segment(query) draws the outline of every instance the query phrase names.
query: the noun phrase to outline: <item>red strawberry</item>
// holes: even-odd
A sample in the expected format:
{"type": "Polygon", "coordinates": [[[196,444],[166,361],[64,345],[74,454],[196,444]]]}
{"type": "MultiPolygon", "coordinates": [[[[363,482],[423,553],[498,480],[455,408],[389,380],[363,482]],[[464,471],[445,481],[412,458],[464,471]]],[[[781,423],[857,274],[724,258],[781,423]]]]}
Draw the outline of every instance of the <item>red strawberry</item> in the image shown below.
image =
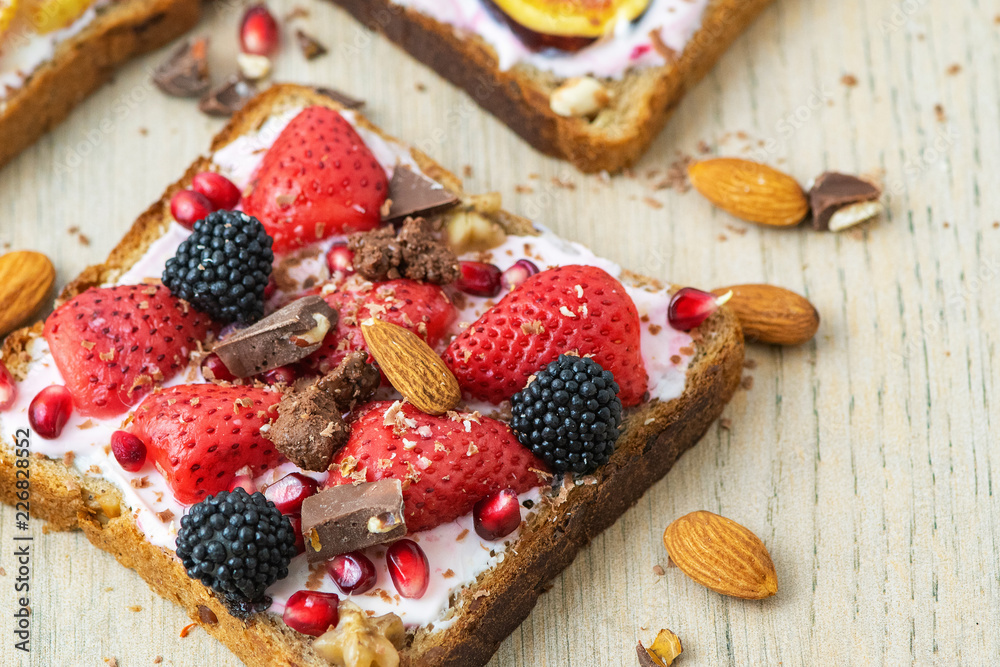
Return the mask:
{"type": "Polygon", "coordinates": [[[253,189],[244,200],[244,210],[261,220],[266,230],[274,238],[274,252],[284,252],[333,235],[372,229],[381,223],[380,210],[388,195],[388,182],[385,172],[353,127],[335,111],[324,107],[308,107],[297,115],[281,133],[265,155],[254,177],[253,189]]]}
{"type": "Polygon", "coordinates": [[[427,530],[467,514],[479,500],[499,490],[510,488],[519,494],[539,485],[543,480],[534,470],[547,471],[546,465],[520,444],[507,425],[499,421],[468,413],[455,413],[439,417],[427,415],[410,404],[383,402],[375,402],[353,425],[350,440],[336,455],[326,486],[353,483],[352,474],[367,481],[394,478],[401,480],[403,486],[404,512],[409,533],[427,530]]]}
{"type": "Polygon", "coordinates": [[[443,355],[465,392],[478,399],[499,403],[524,388],[529,377],[565,352],[575,350],[581,355],[590,355],[607,370],[612,371],[620,388],[620,398],[624,406],[638,405],[646,391],[648,378],[640,351],[640,321],[635,305],[619,281],[601,269],[589,266],[568,265],[542,272],[530,277],[454,339],[443,355]]]}
{"type": "Polygon", "coordinates": [[[230,489],[239,470],[248,465],[254,477],[277,464],[279,456],[272,443],[261,436],[260,429],[277,415],[276,407],[282,394],[252,387],[199,384],[173,386],[148,396],[136,409],[127,430],[145,443],[149,456],[153,459],[180,503],[194,504],[219,491],[230,489]]]}
{"type": "Polygon", "coordinates": [[[120,414],[143,398],[155,385],[174,376],[187,365],[189,355],[206,336],[211,324],[210,319],[172,296],[167,288],[161,285],[124,285],[107,288],[92,288],[62,305],[46,319],[44,334],[78,411],[83,415],[105,418],[120,414]]]}
{"type": "Polygon", "coordinates": [[[433,347],[440,342],[447,329],[457,317],[457,312],[444,291],[439,286],[402,279],[373,284],[352,278],[324,298],[330,306],[338,310],[340,316],[335,329],[328,334],[323,345],[305,361],[324,373],[335,368],[348,353],[357,350],[368,351],[359,324],[373,315],[413,331],[433,347]]]}

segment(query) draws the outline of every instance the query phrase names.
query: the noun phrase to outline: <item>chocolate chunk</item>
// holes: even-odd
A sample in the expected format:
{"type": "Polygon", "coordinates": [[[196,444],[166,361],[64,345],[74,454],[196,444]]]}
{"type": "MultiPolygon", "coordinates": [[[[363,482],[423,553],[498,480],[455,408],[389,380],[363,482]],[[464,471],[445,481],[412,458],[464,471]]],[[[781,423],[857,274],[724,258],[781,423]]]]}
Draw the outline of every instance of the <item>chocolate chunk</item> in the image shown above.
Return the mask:
{"type": "Polygon", "coordinates": [[[348,355],[335,370],[303,390],[284,397],[278,407],[279,416],[264,435],[268,438],[283,455],[302,469],[320,472],[326,470],[332,457],[349,439],[350,427],[342,420],[342,414],[348,412],[358,403],[368,401],[380,384],[381,376],[375,368],[366,362],[367,354],[358,351],[348,355]]]}
{"type": "Polygon", "coordinates": [[[642,642],[638,642],[636,649],[640,667],[660,667],[657,663],[641,643],[642,642]]]}
{"type": "Polygon", "coordinates": [[[199,108],[202,112],[212,116],[227,117],[231,116],[242,108],[257,92],[256,87],[251,83],[233,74],[227,80],[204,95],[199,102],[199,108]]]}
{"type": "Polygon", "coordinates": [[[810,190],[809,194],[813,217],[813,225],[815,229],[823,231],[828,230],[830,225],[830,220],[837,211],[849,205],[861,202],[876,201],[881,197],[882,192],[880,188],[855,176],[833,172],[825,172],[818,177],[810,190]]]}
{"type": "Polygon", "coordinates": [[[319,348],[327,332],[337,324],[338,314],[320,296],[307,296],[293,302],[245,329],[240,330],[222,342],[213,349],[233,375],[240,378],[248,377],[301,360],[319,348]]]}
{"type": "Polygon", "coordinates": [[[410,216],[429,216],[443,211],[459,203],[459,198],[440,184],[405,166],[397,166],[390,181],[389,194],[391,205],[387,214],[382,217],[387,221],[398,221],[410,216]]]}
{"type": "Polygon", "coordinates": [[[154,70],[153,81],[165,94],[178,97],[197,97],[209,90],[210,82],[207,59],[208,38],[201,38],[191,41],[185,41],[162,63],[154,70]]]}
{"type": "Polygon", "coordinates": [[[307,498],[302,505],[302,529],[308,562],[321,562],[341,554],[400,539],[406,534],[401,483],[396,479],[384,479],[375,482],[334,486],[307,498]]]}
{"type": "Polygon", "coordinates": [[[365,106],[365,102],[351,97],[344,93],[335,89],[323,87],[317,87],[313,89],[318,93],[323,95],[337,102],[347,109],[358,109],[365,106]]]}
{"type": "Polygon", "coordinates": [[[298,28],[295,34],[297,42],[304,56],[308,60],[312,60],[326,54],[328,52],[327,48],[314,38],[298,28]]]}
{"type": "Polygon", "coordinates": [[[459,275],[458,260],[450,248],[435,236],[428,222],[422,218],[408,218],[397,235],[392,227],[383,227],[369,232],[357,233],[349,237],[348,244],[354,254],[353,263],[355,270],[362,276],[371,281],[384,281],[404,277],[414,280],[439,284],[448,284],[455,281],[459,275]]]}

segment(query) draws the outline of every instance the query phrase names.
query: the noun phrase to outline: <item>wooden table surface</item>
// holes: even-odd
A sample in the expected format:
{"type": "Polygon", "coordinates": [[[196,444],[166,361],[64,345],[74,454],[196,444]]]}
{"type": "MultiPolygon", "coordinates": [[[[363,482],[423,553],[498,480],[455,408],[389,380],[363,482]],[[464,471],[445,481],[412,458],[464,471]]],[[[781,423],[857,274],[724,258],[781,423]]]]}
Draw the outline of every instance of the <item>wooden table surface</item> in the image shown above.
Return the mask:
{"type": "MultiPolygon", "coordinates": [[[[272,3],[280,14],[302,5],[310,14],[286,24],[287,45],[276,65],[277,79],[330,84],[367,100],[370,118],[458,171],[470,164],[469,190],[502,192],[506,205],[643,273],[702,287],[751,282],[771,282],[808,295],[824,317],[817,339],[797,350],[750,346],[752,388],[738,393],[724,413],[732,427],[716,426],[633,508],[580,555],[499,651],[491,666],[635,665],[634,646],[667,626],[683,639],[682,665],[995,664],[1000,651],[1000,501],[992,475],[1000,470],[1000,223],[1000,7],[986,0],[950,3],[921,0],[777,0],[689,95],[634,175],[604,181],[537,154],[439,78],[322,1],[290,0],[272,3]],[[653,189],[679,154],[754,156],[786,170],[804,183],[826,169],[883,174],[888,192],[888,216],[862,229],[840,234],[762,229],[733,220],[696,194],[653,189]],[[748,526],[766,542],[777,568],[780,592],[762,603],[728,599],[702,588],[675,569],[653,573],[667,558],[660,536],[671,519],[700,508],[720,513],[748,526]],[[291,39],[296,24],[330,46],[329,55],[307,64],[291,39]]],[[[163,52],[131,64],[63,124],[0,173],[0,247],[40,249],[55,260],[60,286],[90,263],[98,263],[134,219],[207,145],[222,122],[202,116],[191,102],[165,98],[150,85],[149,71],[163,52]]],[[[29,665],[151,665],[238,665],[229,652],[199,629],[180,639],[187,617],[78,534],[44,534],[36,521],[31,659],[14,652],[9,613],[0,624],[0,663],[29,665]]],[[[215,2],[197,33],[212,34],[212,65],[219,79],[231,69],[240,4],[215,2]]],[[[0,510],[0,608],[13,608],[13,510],[0,510]]]]}

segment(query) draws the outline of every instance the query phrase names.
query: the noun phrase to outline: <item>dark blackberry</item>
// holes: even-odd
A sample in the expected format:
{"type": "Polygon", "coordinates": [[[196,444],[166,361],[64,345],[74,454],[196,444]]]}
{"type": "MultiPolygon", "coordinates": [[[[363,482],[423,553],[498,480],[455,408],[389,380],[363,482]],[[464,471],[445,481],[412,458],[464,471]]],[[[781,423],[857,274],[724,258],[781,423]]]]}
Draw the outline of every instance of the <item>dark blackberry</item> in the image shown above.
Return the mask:
{"type": "Polygon", "coordinates": [[[261,318],[264,311],[264,292],[269,280],[273,263],[272,239],[258,220],[242,212],[222,210],[214,212],[194,224],[192,235],[181,243],[174,257],[167,260],[162,280],[174,296],[184,299],[220,323],[234,322],[251,323],[261,318]]]}
{"type": "Polygon", "coordinates": [[[557,472],[589,473],[606,463],[614,451],[622,419],[622,403],[618,397],[619,387],[612,374],[592,359],[561,355],[536,375],[535,379],[512,398],[512,427],[519,441],[557,472]]]}
{"type": "Polygon", "coordinates": [[[237,607],[264,600],[267,587],[288,575],[288,564],[296,554],[295,537],[291,522],[261,493],[248,494],[243,488],[239,487],[230,492],[221,492],[198,503],[181,520],[176,542],[176,552],[190,576],[223,595],[226,602],[237,607]]]}

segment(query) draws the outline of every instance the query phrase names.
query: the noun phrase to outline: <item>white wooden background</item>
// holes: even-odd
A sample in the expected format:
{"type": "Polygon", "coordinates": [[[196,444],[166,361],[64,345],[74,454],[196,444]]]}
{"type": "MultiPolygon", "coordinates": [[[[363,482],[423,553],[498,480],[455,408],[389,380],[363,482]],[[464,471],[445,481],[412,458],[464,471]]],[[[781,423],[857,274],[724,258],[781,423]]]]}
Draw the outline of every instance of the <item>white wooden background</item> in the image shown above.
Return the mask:
{"type": "MultiPolygon", "coordinates": [[[[320,0],[274,1],[281,14],[300,4],[311,15],[294,21],[330,46],[330,55],[307,64],[290,39],[276,67],[280,79],[329,84],[368,100],[371,118],[459,171],[471,164],[470,190],[501,190],[507,206],[603,251],[631,269],[705,288],[740,282],[772,282],[807,294],[824,316],[817,340],[799,349],[750,348],[752,390],[739,392],[725,413],[732,429],[716,427],[640,503],[580,555],[491,662],[493,666],[634,664],[634,645],[668,626],[683,639],[683,665],[996,664],[1000,649],[1000,502],[993,475],[1000,471],[1000,223],[1000,5],[990,1],[936,2],[929,0],[778,0],[689,96],[633,177],[603,182],[538,155],[438,77],[320,0]],[[755,155],[807,181],[825,169],[885,173],[890,205],[889,217],[861,231],[839,235],[757,229],[715,211],[696,194],[650,189],[680,151],[694,154],[703,140],[715,155],[755,155]],[[767,543],[779,573],[780,593],[763,603],[726,599],[694,584],[674,568],[656,577],[653,565],[667,563],[660,535],[671,519],[696,509],[711,509],[750,527],[767,543]]],[[[149,83],[148,71],[163,53],[132,63],[61,126],[0,173],[0,245],[44,251],[56,261],[60,284],[102,258],[133,220],[203,150],[222,123],[202,116],[191,102],[163,98],[149,83]],[[90,239],[87,246],[67,230],[74,226],[90,239]]],[[[149,665],[237,665],[231,654],[200,630],[180,640],[186,616],[76,534],[43,534],[36,523],[32,658],[14,653],[8,614],[0,623],[0,663],[34,665],[149,665]]],[[[213,72],[220,78],[231,69],[240,7],[217,2],[197,33],[212,33],[213,72]]],[[[13,607],[12,510],[0,510],[0,609],[13,607]]]]}

